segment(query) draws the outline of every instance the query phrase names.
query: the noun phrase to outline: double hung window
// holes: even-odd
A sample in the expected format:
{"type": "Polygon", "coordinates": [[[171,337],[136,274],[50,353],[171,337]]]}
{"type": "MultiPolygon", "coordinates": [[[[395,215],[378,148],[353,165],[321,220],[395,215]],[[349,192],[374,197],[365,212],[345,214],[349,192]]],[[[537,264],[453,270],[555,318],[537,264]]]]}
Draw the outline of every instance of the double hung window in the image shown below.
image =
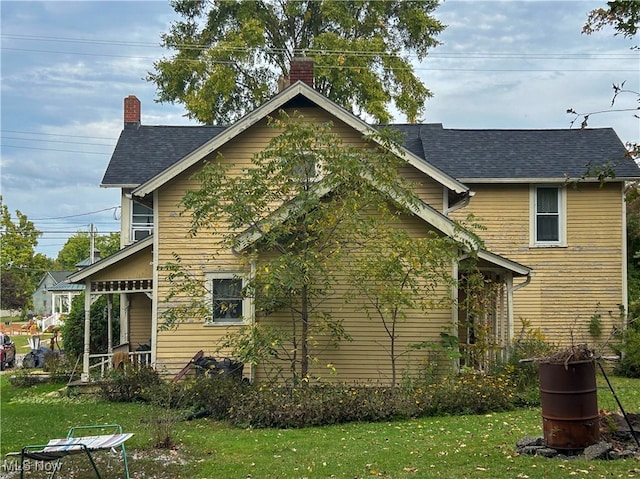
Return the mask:
{"type": "Polygon", "coordinates": [[[248,307],[246,298],[243,291],[244,285],[243,279],[234,274],[220,273],[208,275],[209,291],[210,297],[211,315],[207,323],[228,322],[242,322],[247,313],[248,307]]]}
{"type": "Polygon", "coordinates": [[[565,218],[566,214],[565,209],[565,198],[566,192],[564,188],[556,186],[543,186],[533,186],[531,192],[531,214],[532,246],[561,246],[565,245],[565,218]]]}

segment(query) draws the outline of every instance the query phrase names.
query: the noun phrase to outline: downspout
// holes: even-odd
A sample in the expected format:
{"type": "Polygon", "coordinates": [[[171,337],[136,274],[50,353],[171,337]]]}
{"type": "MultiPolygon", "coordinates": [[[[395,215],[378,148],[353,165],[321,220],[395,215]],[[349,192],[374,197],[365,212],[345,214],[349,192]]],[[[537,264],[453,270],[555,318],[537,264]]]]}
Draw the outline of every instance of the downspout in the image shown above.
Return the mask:
{"type": "Polygon", "coordinates": [[[524,281],[516,285],[513,285],[513,275],[509,275],[507,279],[507,298],[508,320],[508,340],[511,341],[514,336],[514,325],[513,306],[514,302],[513,295],[516,291],[530,284],[531,280],[533,279],[534,273],[532,270],[526,277],[524,281]]]}

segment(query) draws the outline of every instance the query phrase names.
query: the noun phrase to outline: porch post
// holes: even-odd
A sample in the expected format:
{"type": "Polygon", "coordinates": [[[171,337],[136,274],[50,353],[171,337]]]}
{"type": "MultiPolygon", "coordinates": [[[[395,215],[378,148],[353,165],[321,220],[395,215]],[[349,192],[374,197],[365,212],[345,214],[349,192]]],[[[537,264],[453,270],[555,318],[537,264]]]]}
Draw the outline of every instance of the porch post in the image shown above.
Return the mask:
{"type": "MultiPolygon", "coordinates": [[[[514,290],[513,281],[513,274],[507,274],[505,279],[506,283],[507,293],[507,342],[510,343],[514,336],[514,319],[513,306],[514,302],[513,297],[514,290]]],[[[507,348],[506,351],[505,359],[508,359],[509,352],[509,348],[507,348]]]]}
{"type": "Polygon", "coordinates": [[[68,291],[67,296],[67,303],[66,314],[67,314],[71,312],[71,308],[73,297],[72,293],[68,291]]]}
{"type": "Polygon", "coordinates": [[[112,294],[107,294],[107,323],[108,351],[109,355],[113,353],[113,348],[112,327],[112,315],[113,303],[112,298],[113,298],[112,294]]]}
{"type": "Polygon", "coordinates": [[[129,343],[129,321],[130,299],[128,293],[124,293],[120,295],[120,344],[129,343]]]}
{"type": "Polygon", "coordinates": [[[89,382],[90,350],[90,318],[91,296],[91,287],[90,280],[86,280],[85,292],[84,307],[85,311],[84,332],[84,343],[83,366],[83,371],[80,379],[84,382],[89,382]]]}
{"type": "MultiPolygon", "coordinates": [[[[452,277],[454,280],[451,290],[452,304],[451,312],[452,318],[452,328],[451,335],[457,337],[459,342],[459,268],[459,264],[457,260],[452,261],[452,277]]],[[[452,365],[455,370],[460,370],[460,361],[452,358],[452,365]]]]}

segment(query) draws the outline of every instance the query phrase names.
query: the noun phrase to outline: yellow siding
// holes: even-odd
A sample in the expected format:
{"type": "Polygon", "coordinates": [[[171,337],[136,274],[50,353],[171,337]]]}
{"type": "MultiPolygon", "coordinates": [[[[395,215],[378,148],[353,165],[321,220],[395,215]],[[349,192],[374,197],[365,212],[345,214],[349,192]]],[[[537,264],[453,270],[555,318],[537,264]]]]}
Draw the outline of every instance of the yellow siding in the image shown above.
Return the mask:
{"type": "Polygon", "coordinates": [[[142,293],[129,294],[129,344],[131,350],[135,350],[141,345],[145,344],[150,345],[151,343],[152,330],[151,309],[151,301],[147,295],[142,293]]]}
{"type": "Polygon", "coordinates": [[[609,184],[601,188],[597,185],[582,184],[576,189],[567,187],[567,247],[529,247],[530,235],[529,185],[471,185],[476,194],[467,208],[456,212],[455,217],[462,218],[472,211],[488,230],[480,232],[488,250],[533,268],[535,274],[530,284],[514,293],[514,314],[517,331],[520,319],[531,321],[532,325],[541,329],[550,341],[566,343],[594,342],[587,330],[591,316],[598,312],[608,324],[604,331],[606,337],[612,323],[609,312],[617,316],[618,306],[623,300],[624,271],[622,261],[623,250],[622,197],[620,184],[609,184]]]}
{"type": "Polygon", "coordinates": [[[153,260],[151,246],[131,256],[125,261],[121,261],[95,274],[91,279],[94,282],[100,281],[117,280],[152,279],[152,264],[153,260]]]}

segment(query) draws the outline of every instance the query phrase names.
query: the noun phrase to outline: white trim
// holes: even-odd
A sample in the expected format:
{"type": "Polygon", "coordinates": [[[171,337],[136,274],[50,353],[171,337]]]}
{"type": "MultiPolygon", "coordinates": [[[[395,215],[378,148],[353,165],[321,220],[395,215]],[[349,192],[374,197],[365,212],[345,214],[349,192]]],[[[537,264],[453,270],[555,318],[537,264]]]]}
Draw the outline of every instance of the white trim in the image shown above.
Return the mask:
{"type": "MultiPolygon", "coordinates": [[[[538,178],[532,177],[500,178],[465,177],[455,178],[460,182],[467,184],[513,184],[536,183],[540,184],[549,183],[562,184],[571,183],[574,181],[578,181],[578,179],[572,179],[564,176],[562,177],[542,177],[538,178]]],[[[633,181],[638,180],[639,177],[615,177],[617,178],[605,180],[608,183],[633,181]]],[[[599,183],[602,181],[596,178],[587,178],[583,179],[579,179],[579,183],[599,183]]]]}
{"type": "Polygon", "coordinates": [[[559,247],[567,247],[567,196],[566,185],[550,184],[530,184],[529,195],[529,212],[530,216],[529,233],[530,248],[559,247]],[[537,241],[537,188],[555,187],[558,191],[558,229],[559,239],[556,241],[537,241]]]}
{"type": "MultiPolygon", "coordinates": [[[[143,184],[133,190],[133,194],[139,196],[146,196],[166,183],[233,139],[246,130],[286,104],[297,96],[304,97],[351,127],[365,135],[377,135],[378,131],[346,110],[340,107],[303,82],[298,81],[274,97],[186,156],[143,184]]],[[[418,157],[403,147],[399,147],[393,152],[408,163],[450,189],[460,193],[468,191],[468,187],[418,157]]]]}
{"type": "Polygon", "coordinates": [[[622,248],[622,295],[621,299],[625,315],[628,315],[628,268],[627,264],[628,260],[627,255],[628,255],[627,242],[627,221],[626,217],[627,209],[627,204],[625,196],[625,184],[621,184],[622,218],[622,234],[621,238],[622,248]]]}
{"type": "Polygon", "coordinates": [[[158,324],[159,273],[158,269],[159,261],[159,210],[158,191],[155,191],[153,195],[154,234],[150,238],[153,243],[152,254],[153,254],[152,267],[152,280],[153,294],[151,302],[152,307],[151,313],[152,317],[151,338],[151,365],[157,365],[157,352],[158,324]]]}

